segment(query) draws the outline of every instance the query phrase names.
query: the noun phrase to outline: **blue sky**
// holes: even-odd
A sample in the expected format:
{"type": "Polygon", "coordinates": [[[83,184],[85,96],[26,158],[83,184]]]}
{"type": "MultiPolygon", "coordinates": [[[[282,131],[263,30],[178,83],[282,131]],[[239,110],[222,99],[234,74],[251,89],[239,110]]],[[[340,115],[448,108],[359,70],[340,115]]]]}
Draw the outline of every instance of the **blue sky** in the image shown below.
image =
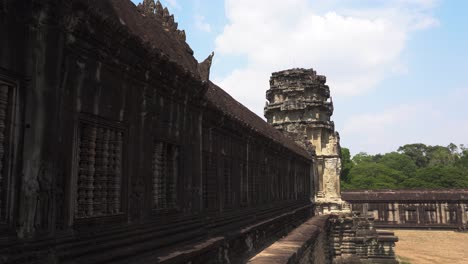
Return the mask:
{"type": "Polygon", "coordinates": [[[419,142],[432,145],[468,144],[468,15],[468,1],[459,0],[226,0],[162,0],[162,4],[168,8],[187,35],[187,41],[195,52],[195,56],[200,62],[215,50],[215,55],[210,78],[239,101],[261,116],[271,72],[294,67],[313,68],[320,74],[326,75],[335,106],[335,113],[332,117],[341,136],[341,145],[350,148],[353,155],[359,152],[380,153],[392,151],[405,144],[419,142]]]}

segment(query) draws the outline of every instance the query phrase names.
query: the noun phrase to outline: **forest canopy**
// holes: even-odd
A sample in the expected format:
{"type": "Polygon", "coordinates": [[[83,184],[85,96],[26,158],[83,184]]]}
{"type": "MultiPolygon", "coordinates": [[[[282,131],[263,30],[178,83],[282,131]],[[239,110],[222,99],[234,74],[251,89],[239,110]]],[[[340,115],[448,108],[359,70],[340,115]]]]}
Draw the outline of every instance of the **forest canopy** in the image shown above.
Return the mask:
{"type": "Polygon", "coordinates": [[[341,190],[386,189],[419,189],[423,188],[430,189],[463,188],[468,188],[468,148],[463,145],[458,146],[452,143],[445,147],[441,146],[430,146],[418,143],[419,144],[408,144],[400,147],[394,152],[383,154],[370,155],[362,152],[355,155],[351,158],[350,151],[346,148],[342,148],[342,162],[341,185],[341,190]]]}

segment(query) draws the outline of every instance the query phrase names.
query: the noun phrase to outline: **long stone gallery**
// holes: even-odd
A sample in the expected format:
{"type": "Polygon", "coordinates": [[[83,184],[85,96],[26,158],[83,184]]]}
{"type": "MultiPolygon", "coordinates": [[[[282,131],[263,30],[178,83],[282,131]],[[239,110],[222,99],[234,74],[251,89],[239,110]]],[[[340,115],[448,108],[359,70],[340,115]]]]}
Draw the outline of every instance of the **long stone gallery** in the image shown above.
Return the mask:
{"type": "MultiPolygon", "coordinates": [[[[234,99],[220,87],[210,81],[211,54],[202,62],[198,62],[173,16],[159,1],[147,0],[136,6],[129,0],[69,0],[0,0],[0,235],[0,263],[257,263],[397,263],[394,252],[397,239],[392,232],[375,230],[373,217],[389,222],[378,215],[367,216],[374,209],[364,204],[375,202],[368,193],[348,194],[351,204],[342,200],[340,188],[341,154],[338,135],[331,120],[333,105],[325,77],[310,69],[291,69],[272,74],[265,110],[266,122],[234,99]]],[[[418,203],[446,204],[446,197],[456,200],[436,213],[439,218],[447,217],[450,227],[466,227],[468,216],[467,195],[428,196],[418,203]],[[453,208],[447,216],[444,208],[453,208]]],[[[385,198],[379,205],[386,212],[405,202],[385,198]]]]}

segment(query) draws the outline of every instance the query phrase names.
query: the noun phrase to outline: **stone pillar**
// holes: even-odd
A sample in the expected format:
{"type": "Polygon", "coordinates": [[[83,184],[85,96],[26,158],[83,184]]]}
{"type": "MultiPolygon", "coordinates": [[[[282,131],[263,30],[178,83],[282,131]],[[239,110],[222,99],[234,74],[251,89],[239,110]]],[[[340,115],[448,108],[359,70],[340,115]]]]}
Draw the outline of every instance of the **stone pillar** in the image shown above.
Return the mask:
{"type": "Polygon", "coordinates": [[[468,218],[467,220],[468,214],[468,209],[465,204],[461,201],[460,200],[458,207],[458,212],[457,212],[459,216],[457,218],[458,224],[458,228],[460,231],[464,231],[467,230],[468,226],[468,222],[467,224],[468,218]]]}

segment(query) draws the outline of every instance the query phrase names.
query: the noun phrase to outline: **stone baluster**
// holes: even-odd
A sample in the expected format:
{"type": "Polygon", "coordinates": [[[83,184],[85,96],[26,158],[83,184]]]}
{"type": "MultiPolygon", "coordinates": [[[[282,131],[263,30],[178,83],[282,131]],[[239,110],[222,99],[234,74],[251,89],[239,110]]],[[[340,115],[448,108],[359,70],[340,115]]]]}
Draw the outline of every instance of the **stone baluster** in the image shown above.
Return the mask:
{"type": "Polygon", "coordinates": [[[116,131],[114,133],[115,137],[114,146],[114,150],[111,155],[114,160],[113,173],[113,187],[111,190],[113,194],[112,204],[111,206],[113,214],[118,214],[121,210],[121,175],[122,163],[121,165],[122,159],[122,136],[123,136],[122,132],[116,131]]]}
{"type": "Polygon", "coordinates": [[[95,160],[96,136],[97,132],[94,126],[82,124],[80,133],[79,156],[79,165],[77,189],[77,199],[76,216],[79,217],[93,216],[93,197],[95,166],[95,160]]]}

